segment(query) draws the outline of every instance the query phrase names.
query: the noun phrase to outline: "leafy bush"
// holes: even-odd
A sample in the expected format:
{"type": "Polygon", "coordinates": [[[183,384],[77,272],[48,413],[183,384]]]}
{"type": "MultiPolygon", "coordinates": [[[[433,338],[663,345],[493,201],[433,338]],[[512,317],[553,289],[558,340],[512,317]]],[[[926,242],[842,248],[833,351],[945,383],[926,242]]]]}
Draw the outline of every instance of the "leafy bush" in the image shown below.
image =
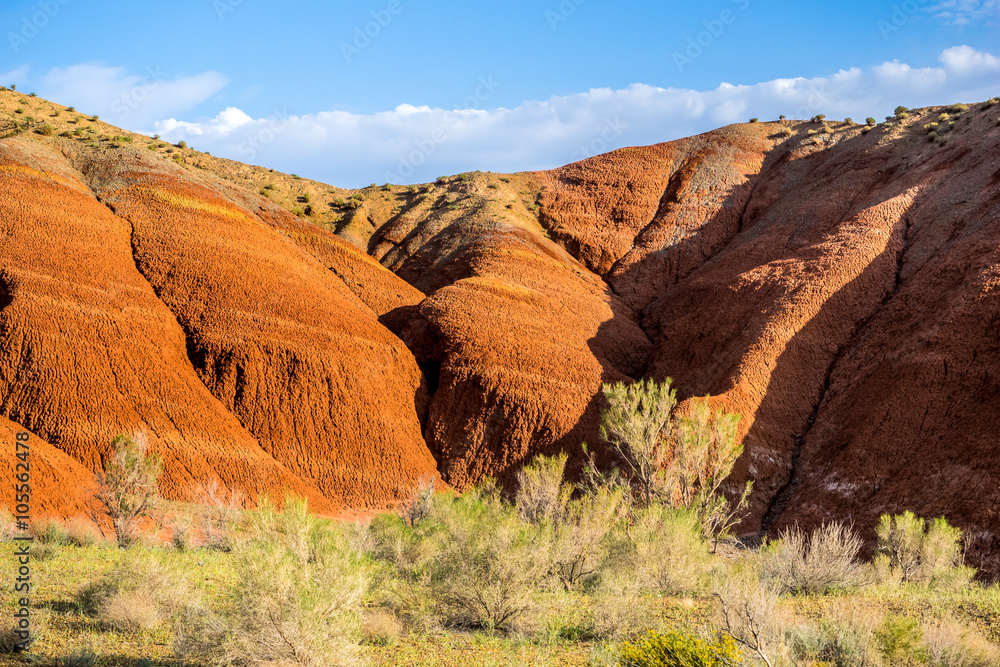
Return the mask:
{"type": "Polygon", "coordinates": [[[619,664],[623,667],[727,667],[741,663],[741,653],[730,636],[725,636],[710,642],[679,631],[672,631],[662,634],[651,631],[646,637],[634,643],[627,643],[622,647],[619,664]]]}
{"type": "Polygon", "coordinates": [[[754,118],[750,118],[749,122],[752,123],[756,123],[760,120],[756,117],[752,117],[754,118]]]}
{"type": "Polygon", "coordinates": [[[881,615],[870,612],[866,609],[844,604],[835,606],[831,611],[824,614],[817,624],[805,623],[785,630],[791,652],[799,664],[820,664],[841,667],[865,667],[881,665],[880,655],[873,638],[874,631],[881,624],[881,615]]]}
{"type": "Polygon", "coordinates": [[[844,119],[844,125],[848,126],[852,126],[855,124],[852,118],[848,117],[844,119]]]}
{"type": "Polygon", "coordinates": [[[530,523],[539,523],[546,520],[558,522],[561,518],[573,488],[563,484],[563,477],[568,455],[563,453],[550,457],[539,455],[517,473],[518,487],[515,498],[515,504],[520,517],[530,523]]]}
{"type": "Polygon", "coordinates": [[[624,564],[636,579],[641,589],[667,593],[680,593],[696,590],[712,566],[708,543],[705,539],[696,512],[692,510],[676,509],[655,503],[636,512],[633,523],[627,530],[627,549],[624,564]]]}
{"type": "Polygon", "coordinates": [[[688,415],[675,415],[676,392],[670,388],[672,380],[668,378],[661,384],[648,379],[627,385],[620,383],[601,386],[608,406],[602,411],[600,433],[625,465],[625,470],[638,488],[639,498],[645,506],[655,501],[674,507],[693,509],[707,534],[715,541],[728,532],[745,506],[753,483],[748,482],[739,501],[733,506],[718,492],[744,448],[737,440],[738,415],[712,410],[707,399],[690,401],[688,415]]]}
{"type": "Polygon", "coordinates": [[[91,121],[94,122],[100,121],[99,120],[99,116],[95,114],[91,117],[91,121]]]}
{"type": "Polygon", "coordinates": [[[913,667],[926,664],[929,656],[923,645],[923,632],[917,621],[911,618],[889,615],[874,633],[874,639],[877,646],[887,664],[893,667],[913,667]]]}
{"type": "Polygon", "coordinates": [[[597,576],[602,564],[608,536],[619,526],[627,508],[625,498],[620,489],[600,489],[595,492],[570,501],[565,505],[560,521],[549,523],[549,550],[548,561],[549,573],[568,591],[574,590],[581,584],[597,576]]]}
{"type": "Polygon", "coordinates": [[[863,582],[864,569],[857,557],[863,542],[850,528],[838,523],[830,523],[815,529],[808,538],[798,527],[781,533],[780,540],[762,554],[762,577],[773,582],[781,592],[806,593],[823,593],[834,590],[851,588],[863,582]]]}
{"type": "Polygon", "coordinates": [[[67,108],[67,111],[71,112],[75,112],[75,107],[71,106],[67,108]]]}
{"type": "Polygon", "coordinates": [[[962,567],[961,530],[948,524],[944,517],[928,522],[909,511],[899,515],[882,515],[876,531],[878,539],[878,553],[887,555],[889,567],[898,572],[898,578],[904,582],[917,582],[929,584],[954,583],[957,575],[958,583],[971,577],[971,569],[962,567]]]}
{"type": "Polygon", "coordinates": [[[867,117],[865,123],[866,121],[866,125],[870,127],[876,125],[877,120],[872,117],[867,117]]]}
{"type": "Polygon", "coordinates": [[[439,498],[434,504],[428,517],[413,527],[406,526],[398,517],[384,517],[372,522],[373,556],[391,566],[391,579],[387,586],[403,614],[415,619],[430,615],[447,626],[507,629],[527,610],[532,593],[539,588],[547,572],[546,532],[542,528],[521,521],[514,508],[502,502],[494,488],[487,484],[467,492],[460,498],[439,498]]]}
{"type": "Polygon", "coordinates": [[[813,116],[810,120],[810,122],[814,123],[818,123],[823,122],[826,118],[824,114],[819,114],[815,116],[813,116]]]}
{"type": "Polygon", "coordinates": [[[366,569],[337,533],[310,514],[305,500],[288,497],[281,513],[266,499],[261,500],[258,511],[251,516],[251,538],[235,547],[236,575],[226,597],[225,607],[217,613],[197,607],[190,609],[184,623],[179,626],[175,649],[180,656],[193,662],[242,666],[273,664],[319,667],[357,664],[360,633],[360,610],[367,579],[366,569]]]}
{"type": "Polygon", "coordinates": [[[137,527],[155,505],[159,499],[158,478],[162,470],[162,459],[156,455],[147,455],[147,439],[141,432],[136,438],[120,435],[112,443],[113,451],[109,460],[104,462],[104,471],[97,474],[98,491],[95,499],[112,525],[118,545],[124,548],[132,545],[136,538],[137,527]]]}
{"type": "Polygon", "coordinates": [[[948,106],[948,111],[952,113],[961,113],[965,111],[969,108],[967,104],[962,103],[952,104],[949,108],[948,106]]]}
{"type": "Polygon", "coordinates": [[[183,149],[187,149],[188,147],[186,141],[182,140],[176,144],[177,149],[178,148],[183,149]]]}

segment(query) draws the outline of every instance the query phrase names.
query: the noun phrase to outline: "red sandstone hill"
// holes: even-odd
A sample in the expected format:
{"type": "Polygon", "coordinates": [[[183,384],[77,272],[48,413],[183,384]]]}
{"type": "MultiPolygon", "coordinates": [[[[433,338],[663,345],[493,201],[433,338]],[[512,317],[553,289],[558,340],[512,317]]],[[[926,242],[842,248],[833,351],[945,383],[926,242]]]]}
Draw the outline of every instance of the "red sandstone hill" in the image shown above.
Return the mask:
{"type": "MultiPolygon", "coordinates": [[[[683,398],[706,394],[740,415],[746,449],[729,483],[734,490],[750,477],[756,480],[745,533],[841,518],[869,532],[880,512],[906,510],[947,517],[967,530],[976,562],[995,575],[999,568],[1000,459],[992,455],[1000,429],[1000,106],[955,110],[930,141],[924,127],[947,109],[925,109],[870,129],[838,123],[759,123],[731,126],[689,139],[610,153],[551,171],[511,175],[465,174],[422,186],[367,188],[354,193],[131,135],[62,110],[54,137],[22,131],[0,143],[0,435],[21,427],[33,432],[45,511],[72,513],[87,500],[83,489],[117,433],[144,430],[165,458],[165,494],[185,501],[196,485],[216,478],[250,496],[289,489],[307,496],[320,511],[390,506],[425,476],[437,474],[460,491],[489,475],[506,482],[534,454],[568,451],[577,467],[584,440],[597,448],[601,382],[671,376],[683,398]]],[[[49,105],[8,91],[20,104],[49,105]]]]}

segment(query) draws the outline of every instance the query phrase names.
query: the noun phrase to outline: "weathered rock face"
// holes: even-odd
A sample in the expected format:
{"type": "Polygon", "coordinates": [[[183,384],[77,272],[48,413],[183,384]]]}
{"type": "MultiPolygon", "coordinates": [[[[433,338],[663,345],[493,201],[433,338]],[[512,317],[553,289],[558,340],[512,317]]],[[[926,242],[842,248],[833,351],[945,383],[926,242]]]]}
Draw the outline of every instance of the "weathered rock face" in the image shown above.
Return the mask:
{"type": "MultiPolygon", "coordinates": [[[[417,413],[422,377],[411,355],[343,281],[276,227],[293,216],[279,212],[263,220],[177,167],[136,156],[99,161],[72,154],[72,161],[55,152],[15,141],[4,144],[0,158],[0,225],[6,238],[0,271],[7,303],[0,314],[0,362],[5,416],[24,425],[90,470],[96,470],[117,432],[148,431],[152,446],[165,456],[164,492],[171,498],[189,499],[196,485],[215,477],[255,498],[260,492],[279,496],[286,490],[307,496],[318,510],[391,503],[421,475],[435,474],[435,464],[423,441],[417,413]]],[[[371,261],[367,273],[384,273],[383,283],[401,282],[371,261]]]]}
{"type": "Polygon", "coordinates": [[[116,432],[143,428],[167,459],[166,491],[186,499],[193,484],[215,476],[248,491],[294,489],[325,510],[387,506],[423,477],[437,473],[460,490],[490,475],[509,485],[517,469],[535,454],[568,451],[575,471],[584,440],[597,449],[601,383],[672,376],[683,399],[706,394],[739,415],[746,449],[729,482],[729,491],[756,481],[745,533],[841,519],[869,532],[881,512],[911,509],[927,516],[941,514],[968,530],[976,563],[998,573],[1000,466],[992,452],[1000,429],[1000,149],[1000,129],[987,111],[977,108],[959,115],[945,145],[927,141],[921,126],[942,110],[916,112],[892,128],[761,123],[729,127],[686,140],[610,153],[549,172],[509,175],[471,174],[403,191],[365,191],[377,216],[334,227],[347,242],[234,183],[128,149],[101,153],[58,138],[4,141],[0,155],[0,414],[52,445],[53,469],[71,478],[91,475],[116,432]]]}

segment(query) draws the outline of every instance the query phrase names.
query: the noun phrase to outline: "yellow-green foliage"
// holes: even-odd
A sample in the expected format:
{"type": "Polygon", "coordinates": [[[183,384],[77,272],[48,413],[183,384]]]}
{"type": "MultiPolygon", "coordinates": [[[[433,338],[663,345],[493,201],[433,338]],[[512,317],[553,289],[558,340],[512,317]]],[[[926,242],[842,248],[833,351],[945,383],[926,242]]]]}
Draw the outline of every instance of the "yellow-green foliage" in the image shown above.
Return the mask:
{"type": "Polygon", "coordinates": [[[923,644],[923,632],[916,620],[911,618],[892,616],[888,616],[880,627],[874,632],[874,639],[887,664],[893,667],[913,667],[926,664],[928,659],[927,651],[923,644]]]}
{"type": "Polygon", "coordinates": [[[662,634],[652,631],[646,637],[634,643],[627,643],[622,647],[619,665],[623,667],[726,667],[740,663],[741,653],[730,636],[725,636],[711,642],[677,631],[672,631],[662,634]]]}

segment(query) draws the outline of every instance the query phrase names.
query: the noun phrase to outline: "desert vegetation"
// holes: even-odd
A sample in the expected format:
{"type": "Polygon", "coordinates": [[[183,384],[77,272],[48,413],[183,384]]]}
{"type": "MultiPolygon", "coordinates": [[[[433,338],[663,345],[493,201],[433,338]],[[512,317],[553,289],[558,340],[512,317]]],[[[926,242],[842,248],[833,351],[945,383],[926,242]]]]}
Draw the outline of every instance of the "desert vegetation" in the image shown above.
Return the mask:
{"type": "Polygon", "coordinates": [[[139,524],[157,513],[159,460],[147,452],[143,436],[118,438],[98,482],[105,538],[87,521],[40,520],[31,526],[39,577],[56,583],[35,612],[42,630],[31,652],[69,664],[298,665],[583,664],[632,667],[736,666],[981,666],[1000,661],[1000,589],[975,582],[973,570],[962,563],[962,533],[941,517],[928,521],[909,512],[881,517],[872,558],[863,559],[864,542],[851,526],[832,522],[807,530],[791,528],[755,547],[733,536],[749,491],[728,499],[719,490],[742,449],[736,438],[737,416],[712,409],[704,398],[679,411],[672,383],[647,381],[603,386],[602,437],[618,464],[599,469],[588,452],[589,464],[575,482],[566,478],[567,454],[535,457],[522,468],[511,490],[487,480],[461,495],[436,489],[433,478],[422,479],[398,509],[357,524],[314,517],[303,498],[257,499],[252,510],[243,510],[243,498],[212,484],[199,490],[198,510],[177,511],[157,530],[139,530],[139,524]]]}

